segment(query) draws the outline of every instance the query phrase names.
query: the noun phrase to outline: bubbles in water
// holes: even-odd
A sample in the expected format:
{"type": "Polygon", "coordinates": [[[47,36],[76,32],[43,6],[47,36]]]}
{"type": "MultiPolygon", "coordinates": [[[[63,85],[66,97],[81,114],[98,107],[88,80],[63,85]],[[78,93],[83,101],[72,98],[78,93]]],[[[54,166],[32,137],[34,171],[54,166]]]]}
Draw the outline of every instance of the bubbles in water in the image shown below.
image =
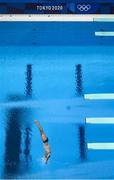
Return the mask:
{"type": "Polygon", "coordinates": [[[45,159],[46,158],[42,157],[37,159],[37,163],[41,164],[39,165],[44,165],[45,163],[45,159]]]}
{"type": "Polygon", "coordinates": [[[42,164],[45,164],[45,158],[43,156],[41,159],[42,164]]]}

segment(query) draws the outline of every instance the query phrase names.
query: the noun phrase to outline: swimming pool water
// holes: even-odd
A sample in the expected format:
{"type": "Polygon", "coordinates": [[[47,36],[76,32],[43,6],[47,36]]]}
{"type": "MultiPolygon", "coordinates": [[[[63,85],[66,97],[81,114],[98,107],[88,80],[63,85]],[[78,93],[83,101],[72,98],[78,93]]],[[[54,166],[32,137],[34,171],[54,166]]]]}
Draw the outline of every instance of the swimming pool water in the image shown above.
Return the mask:
{"type": "Polygon", "coordinates": [[[14,47],[12,46],[6,47],[1,46],[0,49],[0,119],[0,177],[3,178],[114,178],[114,174],[113,170],[114,166],[114,150],[89,150],[87,147],[87,143],[96,142],[113,142],[114,132],[114,125],[101,125],[85,124],[85,117],[113,117],[114,115],[113,109],[114,105],[114,101],[88,101],[83,99],[83,94],[88,93],[114,93],[114,66],[113,57],[114,48],[110,46],[105,47],[95,46],[79,47],[75,46],[47,47],[46,46],[42,47],[14,47]],[[48,165],[45,165],[42,160],[43,154],[43,148],[39,133],[34,123],[34,119],[38,119],[43,127],[48,137],[52,152],[48,165]]]}

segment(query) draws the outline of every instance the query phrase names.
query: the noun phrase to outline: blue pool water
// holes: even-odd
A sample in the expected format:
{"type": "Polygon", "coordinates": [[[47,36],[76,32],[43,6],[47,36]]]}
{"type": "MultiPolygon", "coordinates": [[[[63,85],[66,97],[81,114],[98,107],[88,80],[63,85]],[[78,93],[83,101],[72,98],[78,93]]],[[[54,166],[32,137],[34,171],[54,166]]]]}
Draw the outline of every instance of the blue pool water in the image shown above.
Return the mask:
{"type": "MultiPolygon", "coordinates": [[[[114,178],[114,150],[89,150],[86,143],[109,142],[114,142],[114,125],[105,125],[85,124],[85,117],[114,117],[114,101],[111,100],[93,101],[84,100],[83,95],[86,93],[114,93],[114,61],[114,46],[105,46],[98,44],[83,46],[78,46],[73,44],[73,46],[42,46],[34,45],[25,46],[21,41],[21,37],[20,35],[19,45],[14,46],[15,42],[15,39],[9,42],[0,46],[0,178],[55,178],[108,178],[114,178]],[[34,119],[38,119],[43,127],[47,136],[48,136],[52,152],[51,157],[47,165],[43,163],[43,148],[39,132],[34,123],[34,119]],[[10,43],[8,47],[6,44],[10,43]]],[[[29,30],[27,30],[28,34],[29,36],[29,30]]]]}

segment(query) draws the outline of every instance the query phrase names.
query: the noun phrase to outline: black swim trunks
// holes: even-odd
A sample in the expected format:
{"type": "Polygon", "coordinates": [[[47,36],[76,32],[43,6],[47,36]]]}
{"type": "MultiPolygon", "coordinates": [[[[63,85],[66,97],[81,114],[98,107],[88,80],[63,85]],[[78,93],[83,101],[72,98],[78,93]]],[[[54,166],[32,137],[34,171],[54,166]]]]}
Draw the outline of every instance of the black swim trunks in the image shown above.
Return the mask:
{"type": "Polygon", "coordinates": [[[48,138],[44,141],[43,142],[43,143],[47,143],[48,142],[48,138]]]}

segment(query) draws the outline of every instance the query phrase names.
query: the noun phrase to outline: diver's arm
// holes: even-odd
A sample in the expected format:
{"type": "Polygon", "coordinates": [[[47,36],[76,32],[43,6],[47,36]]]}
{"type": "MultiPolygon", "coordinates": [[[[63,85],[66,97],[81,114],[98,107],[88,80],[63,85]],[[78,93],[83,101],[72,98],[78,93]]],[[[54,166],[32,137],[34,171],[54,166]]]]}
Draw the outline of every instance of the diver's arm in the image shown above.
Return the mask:
{"type": "Polygon", "coordinates": [[[47,164],[48,161],[50,157],[50,153],[49,153],[45,155],[45,163],[47,164]]]}

